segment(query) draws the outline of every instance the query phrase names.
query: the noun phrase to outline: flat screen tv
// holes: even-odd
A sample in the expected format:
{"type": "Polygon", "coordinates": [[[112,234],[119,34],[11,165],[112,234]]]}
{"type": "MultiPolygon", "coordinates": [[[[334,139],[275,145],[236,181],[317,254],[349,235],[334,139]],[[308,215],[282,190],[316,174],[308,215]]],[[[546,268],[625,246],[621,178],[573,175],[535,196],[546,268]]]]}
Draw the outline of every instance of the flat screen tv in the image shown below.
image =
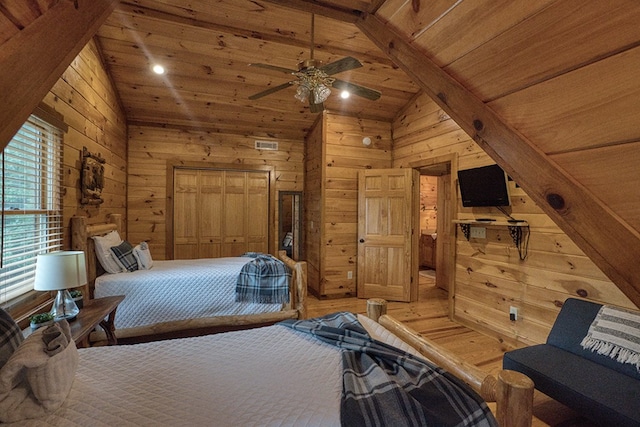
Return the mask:
{"type": "Polygon", "coordinates": [[[492,165],[458,171],[458,179],[462,200],[463,207],[509,206],[510,202],[507,183],[507,178],[505,172],[497,165],[492,165]]]}

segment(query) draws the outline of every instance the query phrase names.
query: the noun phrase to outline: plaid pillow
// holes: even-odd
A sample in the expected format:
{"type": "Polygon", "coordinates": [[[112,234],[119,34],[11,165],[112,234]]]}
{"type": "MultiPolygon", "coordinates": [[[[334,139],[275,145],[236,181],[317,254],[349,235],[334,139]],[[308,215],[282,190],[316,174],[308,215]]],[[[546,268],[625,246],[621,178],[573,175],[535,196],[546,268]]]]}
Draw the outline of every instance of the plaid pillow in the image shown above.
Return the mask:
{"type": "Polygon", "coordinates": [[[125,269],[130,272],[138,270],[138,264],[136,259],[133,253],[133,248],[131,244],[127,241],[123,241],[120,245],[109,248],[115,257],[116,261],[125,269]]]}
{"type": "Polygon", "coordinates": [[[0,307],[0,369],[7,362],[15,350],[17,349],[24,339],[21,330],[10,315],[0,307]]]}

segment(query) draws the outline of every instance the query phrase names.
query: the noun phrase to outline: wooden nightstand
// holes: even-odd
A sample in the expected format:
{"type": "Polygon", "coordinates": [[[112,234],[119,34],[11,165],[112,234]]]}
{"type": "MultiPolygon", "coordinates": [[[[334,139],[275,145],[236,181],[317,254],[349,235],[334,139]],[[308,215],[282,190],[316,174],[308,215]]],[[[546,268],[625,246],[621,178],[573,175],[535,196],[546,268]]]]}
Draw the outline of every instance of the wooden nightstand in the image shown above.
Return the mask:
{"type": "Polygon", "coordinates": [[[106,334],[109,344],[113,345],[117,344],[117,339],[114,332],[115,330],[114,323],[116,311],[119,304],[124,298],[124,296],[113,296],[101,298],[93,299],[84,301],[84,306],[75,320],[69,323],[72,336],[78,347],[89,347],[88,336],[99,325],[102,327],[106,334]]]}
{"type": "MultiPolygon", "coordinates": [[[[114,321],[117,307],[124,298],[124,296],[113,296],[88,300],[84,302],[84,306],[80,311],[75,320],[69,322],[72,337],[78,348],[89,346],[88,336],[98,325],[102,327],[106,334],[109,344],[113,345],[117,344],[117,339],[115,335],[114,321]]],[[[32,329],[28,328],[22,331],[25,338],[32,333],[32,329]]]]}

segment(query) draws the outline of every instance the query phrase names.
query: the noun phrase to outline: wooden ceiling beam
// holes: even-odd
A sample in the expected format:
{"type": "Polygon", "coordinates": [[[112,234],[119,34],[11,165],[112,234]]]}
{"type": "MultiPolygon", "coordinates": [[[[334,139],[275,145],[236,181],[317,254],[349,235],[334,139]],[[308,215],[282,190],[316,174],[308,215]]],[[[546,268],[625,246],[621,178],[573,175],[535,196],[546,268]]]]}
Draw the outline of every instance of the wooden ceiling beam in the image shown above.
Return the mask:
{"type": "Polygon", "coordinates": [[[387,1],[385,0],[373,0],[369,8],[368,7],[368,12],[371,14],[375,14],[384,4],[387,1]]]}
{"type": "Polygon", "coordinates": [[[0,150],[4,148],[69,65],[115,8],[118,0],[78,0],[74,2],[63,1],[56,4],[30,25],[15,35],[0,47],[0,97],[3,103],[0,113],[0,150]]]}
{"type": "Polygon", "coordinates": [[[441,69],[425,55],[384,24],[382,20],[373,15],[367,15],[355,24],[393,60],[496,161],[585,253],[623,292],[632,301],[640,307],[640,277],[637,273],[640,256],[640,235],[583,186],[576,181],[524,136],[510,126],[497,114],[472,93],[441,69]]]}

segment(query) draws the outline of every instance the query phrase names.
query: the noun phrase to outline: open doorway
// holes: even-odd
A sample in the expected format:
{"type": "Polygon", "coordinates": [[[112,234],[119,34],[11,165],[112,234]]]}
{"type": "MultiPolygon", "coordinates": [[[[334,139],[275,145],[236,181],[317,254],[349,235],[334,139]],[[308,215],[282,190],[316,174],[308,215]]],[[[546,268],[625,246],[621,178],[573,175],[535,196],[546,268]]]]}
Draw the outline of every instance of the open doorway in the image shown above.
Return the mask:
{"type": "Polygon", "coordinates": [[[420,172],[419,219],[420,226],[419,245],[419,273],[421,277],[421,282],[426,279],[435,281],[437,250],[436,243],[437,239],[438,197],[438,182],[439,178],[431,168],[420,172]]]}
{"type": "Polygon", "coordinates": [[[455,270],[455,227],[454,221],[456,197],[455,184],[451,171],[457,170],[457,155],[451,155],[422,160],[412,163],[412,167],[419,171],[421,184],[420,199],[418,206],[420,218],[420,233],[418,247],[413,249],[418,252],[420,283],[426,280],[433,280],[436,286],[448,292],[450,303],[450,312],[453,306],[452,302],[455,270]]]}
{"type": "Polygon", "coordinates": [[[278,211],[279,219],[279,250],[284,250],[288,256],[295,260],[299,260],[303,258],[302,225],[302,217],[303,213],[302,202],[303,193],[298,191],[279,191],[278,211]]]}

